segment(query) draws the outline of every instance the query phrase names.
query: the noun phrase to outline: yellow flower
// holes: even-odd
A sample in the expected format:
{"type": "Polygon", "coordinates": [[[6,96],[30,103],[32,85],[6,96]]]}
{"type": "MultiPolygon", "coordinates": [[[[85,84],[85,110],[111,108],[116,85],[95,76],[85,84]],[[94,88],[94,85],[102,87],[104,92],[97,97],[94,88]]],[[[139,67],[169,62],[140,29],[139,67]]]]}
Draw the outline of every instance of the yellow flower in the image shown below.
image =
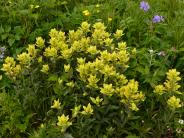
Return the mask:
{"type": "Polygon", "coordinates": [[[160,95],[162,95],[164,92],[165,91],[165,87],[162,85],[157,85],[155,88],[154,93],[156,93],[160,95]]]}
{"type": "Polygon", "coordinates": [[[58,78],[58,83],[61,84],[63,83],[63,80],[60,78],[58,78]]]}
{"type": "Polygon", "coordinates": [[[108,22],[111,22],[112,21],[112,17],[108,17],[108,22]]]}
{"type": "Polygon", "coordinates": [[[47,57],[53,57],[53,58],[57,57],[57,49],[53,47],[49,47],[45,49],[44,55],[47,57]]]}
{"type": "Polygon", "coordinates": [[[86,106],[88,107],[84,106],[83,107],[84,111],[81,112],[82,114],[87,115],[93,114],[93,109],[90,103],[86,106]]]}
{"type": "Polygon", "coordinates": [[[75,106],[74,109],[70,109],[72,110],[72,117],[76,117],[78,114],[81,108],[81,105],[77,106],[75,106]]]}
{"type": "Polygon", "coordinates": [[[98,106],[100,106],[100,104],[103,100],[103,98],[99,98],[99,96],[95,98],[91,97],[90,98],[91,101],[98,106]]]}
{"type": "MultiPolygon", "coordinates": [[[[93,27],[94,29],[104,31],[106,28],[104,24],[105,23],[99,22],[98,22],[94,24],[93,27]]],[[[101,33],[102,33],[102,32],[101,31],[101,33]]]]}
{"type": "Polygon", "coordinates": [[[73,81],[66,83],[67,86],[73,88],[75,85],[73,81]]]}
{"type": "Polygon", "coordinates": [[[70,64],[66,65],[64,65],[64,68],[65,72],[69,72],[70,68],[70,64]]]}
{"type": "Polygon", "coordinates": [[[39,57],[38,58],[38,63],[42,63],[43,59],[43,57],[41,56],[39,57]]]}
{"type": "Polygon", "coordinates": [[[45,45],[44,42],[45,44],[45,40],[41,37],[37,37],[36,40],[36,45],[37,47],[42,49],[45,45]]]}
{"type": "Polygon", "coordinates": [[[16,65],[13,69],[13,71],[16,77],[21,71],[21,66],[20,65],[16,65]]]}
{"type": "Polygon", "coordinates": [[[64,133],[68,127],[72,125],[72,122],[69,121],[69,116],[65,116],[63,113],[61,116],[58,116],[58,121],[57,125],[61,127],[61,132],[64,133]]]}
{"type": "Polygon", "coordinates": [[[85,21],[86,22],[82,22],[81,25],[81,27],[82,31],[87,32],[91,31],[90,30],[90,24],[89,23],[85,21]]]}
{"type": "Polygon", "coordinates": [[[20,65],[16,65],[16,61],[15,63],[14,58],[10,57],[7,57],[5,60],[5,64],[4,62],[3,66],[1,70],[3,70],[7,76],[11,79],[15,79],[15,78],[21,71],[21,66],[20,65]]]}
{"type": "Polygon", "coordinates": [[[39,5],[35,5],[35,8],[39,8],[40,6],[39,5]]]}
{"type": "Polygon", "coordinates": [[[68,58],[69,60],[72,55],[72,49],[65,49],[67,50],[63,50],[62,53],[62,57],[67,60],[68,58]]]}
{"type": "Polygon", "coordinates": [[[99,88],[102,90],[100,92],[106,95],[111,96],[114,94],[114,90],[112,84],[103,84],[103,88],[99,88]]]}
{"type": "Polygon", "coordinates": [[[58,100],[54,100],[54,102],[52,106],[51,107],[51,108],[56,109],[60,109],[61,107],[60,108],[61,103],[59,102],[59,98],[58,100]]]}
{"type": "Polygon", "coordinates": [[[178,89],[182,86],[178,85],[178,81],[182,79],[179,77],[180,72],[177,72],[176,69],[171,69],[166,73],[167,75],[167,79],[165,83],[164,82],[166,90],[169,92],[179,93],[178,90],[178,89]]]}
{"type": "Polygon", "coordinates": [[[39,126],[42,128],[44,128],[44,124],[43,123],[39,126]]]}
{"type": "Polygon", "coordinates": [[[17,58],[17,59],[20,63],[22,65],[28,65],[30,63],[31,59],[29,54],[24,52],[23,53],[18,55],[17,58]]]}
{"type": "Polygon", "coordinates": [[[121,50],[125,50],[127,45],[126,42],[121,42],[119,43],[118,44],[118,48],[121,50]]]}
{"type": "Polygon", "coordinates": [[[15,66],[16,63],[15,62],[13,57],[8,57],[5,59],[5,63],[10,64],[13,66],[15,66]]]}
{"type": "Polygon", "coordinates": [[[123,30],[117,30],[115,34],[114,35],[115,38],[117,39],[121,38],[121,37],[123,34],[123,30]]]}
{"type": "Polygon", "coordinates": [[[54,28],[55,29],[51,29],[49,33],[49,36],[52,38],[57,38],[58,34],[58,31],[54,28]]]}
{"type": "Polygon", "coordinates": [[[98,8],[101,6],[98,4],[97,3],[95,7],[98,8]]]}
{"type": "Polygon", "coordinates": [[[130,109],[134,111],[138,111],[139,109],[135,103],[131,103],[130,108],[130,109]]]}
{"type": "Polygon", "coordinates": [[[180,73],[181,72],[177,72],[176,69],[171,69],[166,73],[167,75],[167,79],[170,80],[175,80],[176,82],[182,79],[179,77],[180,73]]]}
{"type": "Polygon", "coordinates": [[[28,45],[28,46],[27,50],[29,55],[34,58],[36,56],[37,50],[35,49],[35,45],[28,45]]]}
{"type": "Polygon", "coordinates": [[[91,13],[87,10],[84,10],[83,13],[84,16],[89,16],[90,14],[91,13]]]}
{"type": "Polygon", "coordinates": [[[167,102],[167,103],[169,106],[170,107],[174,109],[176,108],[180,108],[181,106],[180,100],[181,101],[180,99],[175,97],[176,96],[173,96],[169,98],[167,102]]]}
{"type": "Polygon", "coordinates": [[[87,48],[87,52],[93,55],[98,54],[98,50],[97,50],[96,46],[91,46],[87,48]]]}
{"type": "Polygon", "coordinates": [[[98,86],[97,85],[97,81],[98,83],[99,79],[97,79],[96,75],[90,75],[88,79],[89,84],[87,85],[90,87],[92,87],[97,88],[98,86]]]}
{"type": "Polygon", "coordinates": [[[41,72],[46,73],[47,74],[49,70],[49,68],[48,64],[46,64],[42,66],[41,72]]]}

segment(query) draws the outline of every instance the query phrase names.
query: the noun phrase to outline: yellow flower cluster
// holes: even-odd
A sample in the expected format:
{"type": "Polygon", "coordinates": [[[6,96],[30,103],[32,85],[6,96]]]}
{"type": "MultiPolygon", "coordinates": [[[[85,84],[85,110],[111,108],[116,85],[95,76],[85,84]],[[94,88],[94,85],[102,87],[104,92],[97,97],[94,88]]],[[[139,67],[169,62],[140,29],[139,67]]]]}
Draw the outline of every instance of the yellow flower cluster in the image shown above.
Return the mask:
{"type": "Polygon", "coordinates": [[[83,13],[84,16],[89,16],[90,14],[91,13],[87,10],[84,10],[83,13]]]}
{"type": "Polygon", "coordinates": [[[91,97],[90,98],[92,102],[98,106],[100,106],[100,104],[103,100],[103,98],[99,98],[99,96],[95,98],[91,97]]]}
{"type": "Polygon", "coordinates": [[[44,48],[45,44],[45,40],[41,37],[37,37],[36,40],[36,46],[41,49],[44,48]]]}
{"type": "Polygon", "coordinates": [[[173,96],[169,98],[167,102],[167,103],[169,106],[170,107],[174,109],[177,108],[181,107],[181,102],[180,104],[181,100],[180,99],[175,97],[176,96],[173,96]]]}
{"type": "Polygon", "coordinates": [[[179,77],[179,75],[180,73],[175,70],[177,69],[173,69],[169,70],[166,74],[167,74],[167,79],[165,83],[164,82],[166,90],[169,92],[177,93],[179,88],[182,86],[178,85],[178,81],[182,79],[179,77]]]}
{"type": "Polygon", "coordinates": [[[114,94],[115,90],[113,88],[112,84],[103,84],[103,87],[101,89],[101,93],[106,94],[104,95],[112,96],[114,94]]]}
{"type": "Polygon", "coordinates": [[[17,56],[17,59],[21,65],[29,65],[31,60],[31,58],[29,54],[25,52],[22,53],[17,56]]]}
{"type": "MultiPolygon", "coordinates": [[[[164,85],[159,85],[155,86],[155,88],[153,92],[159,95],[163,95],[165,93],[169,95],[177,94],[181,94],[182,93],[178,91],[181,86],[178,83],[179,80],[180,82],[181,78],[179,76],[180,72],[177,72],[176,69],[171,69],[166,73],[167,75],[167,79],[164,83],[164,85]]],[[[181,99],[174,97],[176,96],[173,96],[169,98],[167,102],[168,106],[172,108],[177,108],[181,107],[180,100],[181,99]]]]}
{"type": "Polygon", "coordinates": [[[84,111],[80,112],[85,115],[89,115],[93,114],[93,109],[90,103],[86,106],[83,106],[84,111]]]}
{"type": "Polygon", "coordinates": [[[60,128],[61,126],[61,132],[64,133],[68,127],[72,125],[72,122],[69,121],[69,116],[65,116],[63,113],[61,116],[58,116],[58,123],[57,124],[60,128]]]}
{"type": "Polygon", "coordinates": [[[167,75],[167,79],[165,83],[164,81],[164,85],[160,85],[156,86],[154,92],[160,95],[161,95],[166,92],[168,92],[172,94],[173,93],[181,93],[177,90],[181,87],[178,83],[178,81],[182,79],[179,77],[179,75],[180,73],[175,70],[177,69],[171,69],[166,73],[167,75]]]}
{"type": "Polygon", "coordinates": [[[49,70],[49,68],[48,64],[44,65],[43,64],[41,71],[42,72],[47,74],[49,70]]]}
{"type": "Polygon", "coordinates": [[[139,110],[138,109],[137,105],[135,105],[141,101],[144,101],[145,98],[143,93],[138,91],[138,82],[134,80],[130,80],[127,85],[123,86],[118,89],[119,93],[122,98],[121,102],[126,103],[129,107],[131,109],[135,111],[139,110]]]}
{"type": "Polygon", "coordinates": [[[5,73],[10,79],[15,79],[17,75],[21,72],[21,66],[20,65],[16,65],[16,63],[14,59],[15,58],[9,57],[8,56],[5,60],[5,64],[4,62],[2,69],[5,73]]]}
{"type": "Polygon", "coordinates": [[[77,106],[75,106],[74,109],[70,109],[72,110],[72,117],[74,118],[75,117],[80,113],[81,105],[77,106]]]}
{"type": "MultiPolygon", "coordinates": [[[[40,71],[47,74],[51,74],[53,69],[49,71],[49,65],[53,63],[54,64],[62,60],[64,65],[62,65],[63,69],[60,70],[70,76],[74,71],[79,77],[80,81],[82,81],[89,90],[92,89],[100,93],[97,95],[93,95],[97,98],[90,98],[93,103],[99,106],[103,99],[99,99],[100,95],[105,95],[110,97],[117,93],[122,99],[123,103],[133,110],[138,110],[137,104],[144,99],[144,95],[138,91],[138,84],[135,80],[128,81],[122,73],[128,68],[128,63],[130,56],[127,51],[126,42],[120,40],[123,34],[123,30],[118,30],[113,34],[108,33],[105,26],[102,22],[98,22],[92,25],[85,21],[81,23],[81,25],[76,31],[70,30],[67,35],[64,31],[59,31],[55,29],[51,29],[49,34],[50,38],[48,43],[45,43],[45,40],[41,37],[37,37],[35,44],[31,45],[27,48],[27,52],[24,52],[16,57],[20,64],[20,67],[29,65],[33,62],[37,62],[41,67],[40,71]]],[[[78,86],[74,80],[65,80],[58,77],[58,83],[66,86],[72,88],[78,86]]],[[[89,102],[88,106],[83,106],[84,111],[81,113],[86,114],[93,114],[93,109],[89,102]]],[[[52,108],[59,108],[59,104],[58,101],[54,101],[52,108]]],[[[10,74],[15,74],[14,71],[10,73],[10,69],[2,69],[10,74]]],[[[84,11],[84,15],[88,15],[88,11],[84,11]]],[[[15,69],[15,64],[12,65],[15,69]]]]}

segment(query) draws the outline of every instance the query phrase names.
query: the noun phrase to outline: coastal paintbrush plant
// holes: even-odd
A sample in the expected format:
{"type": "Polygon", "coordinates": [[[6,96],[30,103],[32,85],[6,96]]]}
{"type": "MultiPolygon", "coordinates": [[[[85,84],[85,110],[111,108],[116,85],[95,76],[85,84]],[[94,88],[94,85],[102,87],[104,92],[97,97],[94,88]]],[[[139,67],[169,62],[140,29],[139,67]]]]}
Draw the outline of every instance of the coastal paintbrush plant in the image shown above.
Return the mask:
{"type": "MultiPolygon", "coordinates": [[[[128,134],[122,131],[122,128],[126,128],[126,125],[135,126],[131,122],[132,118],[140,118],[136,116],[138,115],[142,107],[142,103],[148,99],[143,91],[139,90],[139,84],[136,78],[126,78],[126,71],[129,70],[129,64],[131,57],[135,57],[137,52],[135,48],[128,48],[126,42],[122,41],[123,30],[118,30],[113,33],[106,32],[106,27],[102,22],[98,22],[92,25],[85,21],[81,25],[77,30],[71,30],[67,33],[54,29],[49,32],[50,39],[46,41],[41,37],[37,37],[35,44],[28,45],[28,48],[22,53],[18,54],[16,58],[11,57],[7,57],[3,65],[2,69],[10,80],[11,80],[13,85],[12,89],[14,90],[18,97],[23,97],[24,100],[20,100],[21,104],[26,106],[23,108],[37,114],[39,118],[33,118],[33,123],[42,118],[38,126],[41,124],[40,131],[43,129],[48,129],[48,132],[52,131],[59,135],[64,135],[67,131],[77,137],[82,137],[84,134],[89,136],[94,134],[90,130],[92,126],[100,128],[106,126],[106,128],[101,133],[93,129],[97,134],[102,135],[109,133],[120,137],[128,134]],[[115,130],[121,133],[114,133],[115,130]],[[85,128],[86,132],[82,132],[85,128]],[[78,134],[74,133],[77,131],[79,132],[78,134]]],[[[180,86],[177,81],[181,80],[179,73],[174,69],[168,71],[166,82],[162,85],[156,85],[154,92],[155,93],[160,96],[167,94],[167,101],[166,103],[169,107],[169,109],[174,109],[182,107],[182,100],[176,97],[175,94],[181,94],[178,90],[180,86]]],[[[130,129],[128,131],[134,132],[134,130],[130,129]]]]}
{"type": "MultiPolygon", "coordinates": [[[[81,97],[81,99],[85,100],[87,104],[83,104],[83,111],[80,112],[84,115],[87,114],[95,115],[95,109],[92,104],[99,108],[103,105],[103,98],[98,97],[106,97],[113,98],[115,95],[120,97],[119,103],[123,103],[121,108],[125,107],[130,109],[128,110],[136,111],[139,109],[138,104],[145,99],[144,94],[138,91],[138,83],[134,80],[128,81],[123,73],[128,69],[129,53],[126,46],[126,42],[122,41],[121,38],[123,34],[123,30],[117,30],[113,35],[106,31],[106,27],[102,22],[98,22],[91,26],[88,22],[83,22],[77,31],[69,31],[68,35],[63,32],[53,29],[49,32],[50,39],[47,44],[43,37],[38,37],[35,44],[29,45],[26,51],[17,55],[17,58],[9,57],[6,58],[2,69],[8,77],[14,81],[21,79],[28,71],[35,70],[32,68],[38,68],[38,73],[47,75],[48,78],[54,75],[61,76],[56,83],[57,87],[64,87],[71,90],[71,93],[74,93],[74,90],[80,90],[82,94],[87,92],[87,96],[81,97]]],[[[51,108],[61,109],[61,106],[58,100],[54,100],[54,102],[51,108]]],[[[68,125],[65,120],[65,124],[58,123],[62,128],[63,133],[71,124],[68,125]]],[[[61,122],[62,118],[68,120],[68,116],[63,115],[57,119],[61,122]]],[[[81,111],[76,111],[74,106],[73,118],[81,111]]],[[[59,99],[59,95],[54,95],[59,99]]],[[[79,92],[75,92],[80,96],[79,92]]],[[[66,110],[69,107],[65,106],[66,110]]],[[[41,81],[48,81],[47,79],[41,81]]]]}

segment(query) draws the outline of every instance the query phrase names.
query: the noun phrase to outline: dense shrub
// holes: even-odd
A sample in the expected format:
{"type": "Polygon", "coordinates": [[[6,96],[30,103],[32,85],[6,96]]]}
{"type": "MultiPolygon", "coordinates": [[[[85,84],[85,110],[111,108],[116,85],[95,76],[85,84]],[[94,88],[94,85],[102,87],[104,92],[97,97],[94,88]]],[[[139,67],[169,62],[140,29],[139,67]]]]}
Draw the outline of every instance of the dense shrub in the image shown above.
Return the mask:
{"type": "Polygon", "coordinates": [[[44,136],[53,137],[64,135],[67,130],[72,136],[77,137],[124,137],[131,134],[147,137],[151,136],[158,137],[166,133],[167,126],[172,127],[175,115],[179,115],[182,102],[174,95],[180,95],[178,82],[181,78],[179,76],[179,72],[173,69],[167,73],[167,79],[164,85],[160,85],[156,86],[154,91],[142,92],[138,89],[138,82],[132,78],[125,78],[126,71],[129,70],[128,61],[136,57],[136,50],[127,49],[126,43],[121,40],[123,34],[123,30],[118,30],[113,35],[105,31],[106,28],[103,23],[98,22],[91,26],[88,22],[83,22],[77,31],[71,30],[67,35],[63,32],[52,29],[49,34],[50,38],[48,42],[41,37],[38,37],[35,44],[29,45],[26,51],[18,55],[16,59],[9,57],[6,58],[2,69],[10,80],[11,85],[9,90],[10,95],[14,95],[18,103],[22,108],[21,112],[26,111],[24,118],[31,117],[29,125],[23,121],[25,129],[21,129],[17,126],[13,127],[4,120],[2,124],[11,126],[4,130],[9,131],[11,136],[15,134],[18,135],[26,134],[26,131],[30,132],[35,129],[39,129],[34,135],[40,137],[44,136]],[[156,101],[152,100],[158,97],[156,101]],[[35,128],[30,130],[29,128],[35,128]]]}
{"type": "Polygon", "coordinates": [[[144,137],[164,138],[171,137],[184,137],[184,111],[183,107],[184,103],[183,88],[183,65],[184,11],[184,3],[180,0],[154,0],[142,1],[136,0],[132,1],[128,0],[66,0],[14,0],[8,1],[0,0],[0,19],[0,66],[1,70],[0,81],[0,137],[54,137],[98,137],[102,138],[111,137],[144,137]]]}

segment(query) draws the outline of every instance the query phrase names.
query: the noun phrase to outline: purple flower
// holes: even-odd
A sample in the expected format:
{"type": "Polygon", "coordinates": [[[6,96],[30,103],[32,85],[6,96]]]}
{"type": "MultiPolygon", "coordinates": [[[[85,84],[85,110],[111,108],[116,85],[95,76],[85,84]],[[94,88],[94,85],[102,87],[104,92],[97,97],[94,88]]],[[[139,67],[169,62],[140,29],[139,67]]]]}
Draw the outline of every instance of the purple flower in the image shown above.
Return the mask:
{"type": "Polygon", "coordinates": [[[0,47],[0,59],[3,59],[4,57],[4,56],[6,49],[5,47],[0,47]]]}
{"type": "Polygon", "coordinates": [[[150,8],[150,7],[148,3],[149,2],[141,1],[140,4],[140,9],[143,9],[146,13],[150,8]]]}
{"type": "Polygon", "coordinates": [[[163,16],[156,15],[154,16],[152,21],[154,22],[152,23],[158,23],[162,21],[164,21],[164,20],[163,16]]]}

